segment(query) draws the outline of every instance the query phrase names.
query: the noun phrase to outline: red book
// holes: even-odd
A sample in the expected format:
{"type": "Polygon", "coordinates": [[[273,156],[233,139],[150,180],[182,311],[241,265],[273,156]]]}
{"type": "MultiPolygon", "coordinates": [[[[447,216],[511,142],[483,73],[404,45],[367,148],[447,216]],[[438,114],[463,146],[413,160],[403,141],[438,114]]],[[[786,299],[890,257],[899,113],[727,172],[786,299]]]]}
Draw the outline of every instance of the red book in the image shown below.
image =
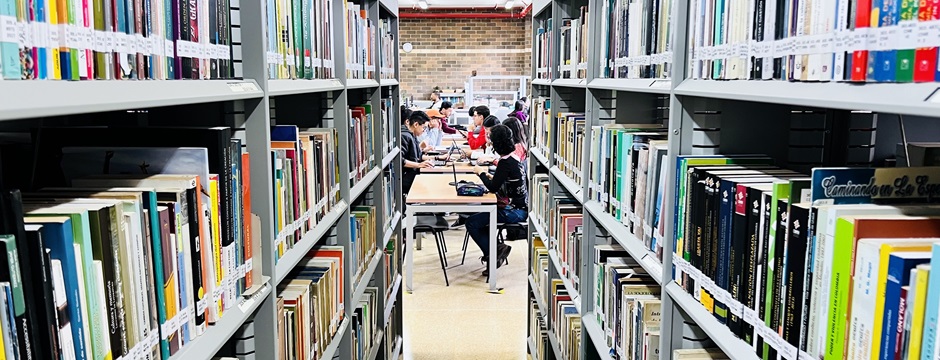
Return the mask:
{"type": "MultiPolygon", "coordinates": [[[[856,51],[852,53],[851,70],[851,81],[862,82],[866,81],[867,76],[868,58],[868,50],[863,50],[861,51],[856,51]]],[[[858,0],[856,9],[855,26],[856,29],[867,28],[870,26],[871,19],[870,18],[871,14],[872,0],[858,0]]]]}
{"type": "MultiPolygon", "coordinates": [[[[915,55],[914,82],[933,82],[935,79],[935,70],[937,66],[938,47],[929,47],[927,48],[916,48],[915,55]]],[[[940,0],[920,0],[918,11],[918,22],[925,22],[935,20],[940,20],[940,0]]]]}

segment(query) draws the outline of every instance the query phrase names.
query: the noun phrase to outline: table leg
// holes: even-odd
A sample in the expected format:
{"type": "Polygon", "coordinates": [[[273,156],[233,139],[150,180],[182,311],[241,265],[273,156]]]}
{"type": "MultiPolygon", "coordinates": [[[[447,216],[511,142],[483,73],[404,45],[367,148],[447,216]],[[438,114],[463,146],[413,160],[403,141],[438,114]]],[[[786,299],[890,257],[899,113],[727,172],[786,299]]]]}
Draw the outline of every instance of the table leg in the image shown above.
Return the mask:
{"type": "Polygon", "coordinates": [[[405,221],[405,228],[406,246],[404,249],[406,253],[406,288],[409,292],[413,291],[413,254],[414,250],[413,239],[415,238],[414,229],[414,217],[413,212],[410,208],[406,210],[405,221]]]}
{"type": "Polygon", "coordinates": [[[489,279],[490,291],[497,291],[496,282],[497,277],[496,266],[498,262],[497,255],[497,219],[496,206],[492,206],[490,212],[489,210],[490,216],[489,229],[490,235],[489,239],[490,243],[489,252],[489,279]]]}

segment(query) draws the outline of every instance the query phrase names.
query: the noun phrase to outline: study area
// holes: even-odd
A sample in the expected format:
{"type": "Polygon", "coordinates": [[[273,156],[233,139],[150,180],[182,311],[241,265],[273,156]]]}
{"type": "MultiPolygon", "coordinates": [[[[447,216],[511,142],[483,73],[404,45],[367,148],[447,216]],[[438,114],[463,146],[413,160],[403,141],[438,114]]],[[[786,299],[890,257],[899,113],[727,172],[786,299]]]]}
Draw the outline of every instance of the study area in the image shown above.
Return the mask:
{"type": "Polygon", "coordinates": [[[191,0],[0,0],[0,360],[845,360],[940,360],[940,269],[940,182],[940,0],[191,0]]]}

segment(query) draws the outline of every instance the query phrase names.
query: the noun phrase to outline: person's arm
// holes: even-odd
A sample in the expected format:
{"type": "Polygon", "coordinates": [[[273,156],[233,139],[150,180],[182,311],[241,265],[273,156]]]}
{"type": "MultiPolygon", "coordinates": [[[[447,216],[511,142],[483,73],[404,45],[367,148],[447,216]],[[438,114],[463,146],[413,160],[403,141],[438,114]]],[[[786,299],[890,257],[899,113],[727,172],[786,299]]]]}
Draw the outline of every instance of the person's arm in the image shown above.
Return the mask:
{"type": "Polygon", "coordinates": [[[478,175],[486,188],[492,193],[496,193],[503,184],[509,178],[512,164],[508,161],[504,161],[499,165],[498,165],[491,179],[485,171],[478,172],[478,175]]]}
{"type": "Polygon", "coordinates": [[[441,119],[441,130],[445,133],[449,134],[453,134],[457,133],[457,129],[452,127],[448,125],[447,120],[448,119],[441,119]]]}

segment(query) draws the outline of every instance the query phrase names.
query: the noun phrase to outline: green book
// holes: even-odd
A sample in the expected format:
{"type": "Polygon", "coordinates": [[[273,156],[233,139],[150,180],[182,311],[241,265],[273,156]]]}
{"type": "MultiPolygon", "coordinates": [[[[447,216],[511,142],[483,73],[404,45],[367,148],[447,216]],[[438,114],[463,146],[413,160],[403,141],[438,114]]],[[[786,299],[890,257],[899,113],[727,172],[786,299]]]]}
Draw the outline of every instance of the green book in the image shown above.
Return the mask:
{"type": "MultiPolygon", "coordinates": [[[[915,60],[915,49],[900,49],[896,51],[897,60],[896,63],[896,71],[895,78],[897,82],[913,82],[913,68],[915,60]]],[[[900,20],[903,24],[906,21],[917,21],[917,17],[919,5],[917,0],[900,0],[901,4],[900,16],[900,20]]]]}

